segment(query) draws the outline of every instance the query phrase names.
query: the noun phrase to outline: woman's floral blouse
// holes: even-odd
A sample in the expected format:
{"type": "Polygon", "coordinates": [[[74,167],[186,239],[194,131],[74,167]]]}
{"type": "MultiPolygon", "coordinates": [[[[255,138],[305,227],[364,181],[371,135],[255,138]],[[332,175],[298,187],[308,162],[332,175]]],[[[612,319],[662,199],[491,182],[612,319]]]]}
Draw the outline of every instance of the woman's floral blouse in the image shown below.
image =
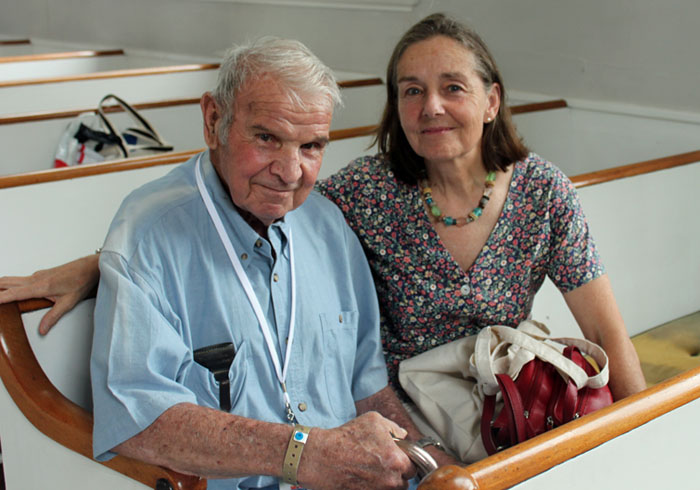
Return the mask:
{"type": "Polygon", "coordinates": [[[418,186],[399,182],[380,156],[361,157],[333,176],[317,185],[319,191],[337,204],[362,243],[374,276],[381,312],[381,333],[391,384],[398,389],[398,362],[439,345],[475,333],[485,326],[498,324],[515,327],[529,316],[535,295],[547,275],[562,292],[568,292],[601,275],[604,271],[572,183],[555,166],[532,153],[525,160],[516,162],[507,198],[501,215],[475,262],[467,271],[462,270],[443,245],[430,220],[423,204],[418,186]]]}

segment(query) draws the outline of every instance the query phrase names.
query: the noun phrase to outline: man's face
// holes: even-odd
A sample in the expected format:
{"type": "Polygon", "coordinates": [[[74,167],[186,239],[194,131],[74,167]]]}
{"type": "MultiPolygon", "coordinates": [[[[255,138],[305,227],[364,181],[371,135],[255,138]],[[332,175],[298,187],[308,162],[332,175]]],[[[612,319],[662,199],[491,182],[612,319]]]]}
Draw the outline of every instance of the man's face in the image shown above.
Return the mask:
{"type": "Polygon", "coordinates": [[[302,204],[312,189],[319,171],[323,154],[329,138],[329,131],[332,115],[332,104],[324,97],[306,99],[304,108],[287,96],[285,89],[273,78],[269,76],[247,82],[238,93],[233,109],[234,117],[228,132],[228,138],[226,146],[207,137],[212,161],[229,190],[232,201],[242,210],[251,214],[264,225],[268,226],[302,204]]]}

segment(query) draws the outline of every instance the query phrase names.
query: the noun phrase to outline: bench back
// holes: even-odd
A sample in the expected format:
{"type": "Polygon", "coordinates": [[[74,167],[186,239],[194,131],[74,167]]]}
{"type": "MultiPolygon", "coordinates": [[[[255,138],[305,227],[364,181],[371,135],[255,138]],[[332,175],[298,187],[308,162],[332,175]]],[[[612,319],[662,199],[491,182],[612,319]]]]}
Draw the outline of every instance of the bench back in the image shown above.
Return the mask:
{"type": "Polygon", "coordinates": [[[147,488],[177,488],[193,490],[206,489],[206,480],[181,474],[119,456],[105,463],[98,463],[92,459],[92,415],[90,410],[89,357],[92,332],[92,300],[86,300],[56,325],[60,332],[43,338],[37,338],[35,321],[45,312],[27,313],[35,308],[45,306],[45,302],[30,301],[0,305],[0,408],[0,434],[3,446],[3,464],[7,488],[46,488],[80,490],[99,488],[126,490],[143,490],[147,488]],[[35,465],[38,454],[46,460],[40,465],[35,465]]]}
{"type": "MultiPolygon", "coordinates": [[[[700,181],[700,151],[689,155],[696,162],[579,188],[582,205],[611,281],[618,304],[630,335],[635,335],[663,323],[699,310],[700,272],[700,256],[697,245],[700,241],[700,229],[696,226],[700,200],[697,188],[700,181]]],[[[556,288],[548,279],[534,300],[533,317],[547,324],[559,335],[581,335],[574,319],[556,288]]],[[[573,177],[574,184],[585,179],[573,177]]]]}
{"type": "Polygon", "coordinates": [[[17,81],[41,78],[59,77],[97,72],[172,65],[177,64],[171,60],[160,57],[152,57],[127,54],[122,51],[98,52],[92,56],[79,56],[54,59],[29,59],[25,61],[0,62],[0,81],[17,81]]]}
{"type": "Polygon", "coordinates": [[[176,70],[162,68],[158,70],[150,70],[146,73],[139,69],[126,70],[119,72],[105,72],[110,75],[103,78],[86,78],[73,81],[61,81],[39,84],[9,85],[5,87],[0,81],[0,115],[13,115],[44,111],[54,111],[71,110],[77,107],[94,107],[105,94],[115,93],[132,104],[158,100],[199,97],[202,93],[215,85],[218,65],[212,63],[204,65],[182,65],[176,70]]]}
{"type": "Polygon", "coordinates": [[[632,163],[649,160],[700,149],[700,123],[603,111],[569,106],[553,110],[530,112],[513,116],[515,123],[526,144],[535,152],[556,165],[569,177],[632,163]]]}

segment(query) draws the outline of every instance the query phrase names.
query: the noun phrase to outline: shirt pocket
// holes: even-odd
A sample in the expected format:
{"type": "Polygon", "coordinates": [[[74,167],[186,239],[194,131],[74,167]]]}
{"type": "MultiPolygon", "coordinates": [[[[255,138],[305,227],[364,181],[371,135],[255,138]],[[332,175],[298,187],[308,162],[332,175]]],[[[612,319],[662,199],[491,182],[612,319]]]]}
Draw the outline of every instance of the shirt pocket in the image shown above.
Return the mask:
{"type": "Polygon", "coordinates": [[[329,403],[334,414],[345,422],[354,417],[356,413],[355,401],[352,395],[353,381],[357,351],[357,340],[359,311],[341,311],[335,314],[329,313],[321,313],[320,318],[323,330],[324,346],[323,361],[323,367],[329,403]]]}
{"type": "MultiPolygon", "coordinates": [[[[193,361],[193,365],[189,372],[185,381],[185,385],[195,393],[199,405],[220,409],[220,384],[215,378],[213,373],[205,367],[193,361]]],[[[246,342],[242,342],[238,347],[228,373],[230,397],[231,397],[231,407],[235,407],[244,389],[247,376],[247,369],[249,354],[249,349],[246,342]]]]}

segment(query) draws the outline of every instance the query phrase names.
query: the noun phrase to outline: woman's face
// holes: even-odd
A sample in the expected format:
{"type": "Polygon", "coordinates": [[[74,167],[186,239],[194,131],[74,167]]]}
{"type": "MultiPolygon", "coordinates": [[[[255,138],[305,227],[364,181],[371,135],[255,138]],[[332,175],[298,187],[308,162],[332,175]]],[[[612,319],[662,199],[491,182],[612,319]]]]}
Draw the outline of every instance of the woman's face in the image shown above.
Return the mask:
{"type": "Polygon", "coordinates": [[[481,141],[484,125],[496,116],[500,102],[500,87],[496,84],[486,88],[474,68],[475,60],[471,52],[457,41],[444,36],[437,36],[414,44],[407,48],[399,60],[397,67],[398,107],[400,123],[413,150],[429,164],[448,162],[481,162],[481,141]]]}

